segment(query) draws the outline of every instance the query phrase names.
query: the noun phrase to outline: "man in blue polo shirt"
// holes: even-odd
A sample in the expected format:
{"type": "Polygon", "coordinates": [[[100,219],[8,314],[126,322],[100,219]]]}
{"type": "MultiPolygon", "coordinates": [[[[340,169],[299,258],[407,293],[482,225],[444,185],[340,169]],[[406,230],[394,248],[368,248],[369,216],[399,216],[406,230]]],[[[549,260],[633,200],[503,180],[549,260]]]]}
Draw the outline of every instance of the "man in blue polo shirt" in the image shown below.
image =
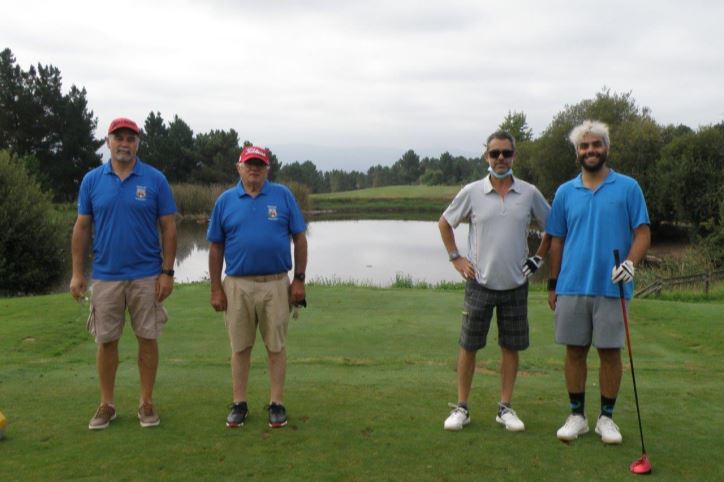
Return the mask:
{"type": "Polygon", "coordinates": [[[306,226],[300,209],[290,190],[285,186],[267,181],[269,169],[269,155],[265,148],[249,146],[242,150],[237,166],[241,181],[234,187],[221,194],[215,204],[208,229],[207,238],[210,242],[209,271],[211,286],[211,304],[216,311],[223,311],[232,353],[231,358],[233,401],[226,422],[227,427],[234,428],[242,426],[248,413],[247,388],[251,354],[258,326],[268,354],[271,393],[268,411],[269,427],[276,428],[287,425],[287,414],[282,400],[286,368],[286,352],[285,347],[290,305],[302,303],[305,297],[304,285],[307,256],[306,226]],[[287,273],[293,267],[295,275],[290,285],[287,273]],[[290,237],[294,244],[294,266],[290,252],[290,237]],[[221,274],[224,260],[226,264],[226,276],[222,283],[221,274]]]}
{"type": "Polygon", "coordinates": [[[557,432],[557,437],[564,441],[572,441],[589,430],[584,410],[588,350],[592,344],[596,347],[600,361],[599,373],[601,408],[595,430],[606,444],[620,444],[623,436],[612,418],[622,375],[620,350],[623,345],[625,333],[617,283],[624,282],[625,298],[632,298],[634,266],[642,260],[650,244],[649,218],[643,194],[636,181],[609,168],[606,163],[609,147],[608,127],[600,122],[586,121],[573,129],[570,135],[581,167],[581,174],[560,186],[555,195],[545,231],[552,236],[550,255],[549,305],[556,313],[556,342],[566,345],[565,374],[571,410],[566,422],[557,432]],[[625,261],[617,268],[613,255],[614,248],[627,255],[625,261]]]}
{"type": "Polygon", "coordinates": [[[139,345],[138,362],[140,378],[140,400],[137,414],[142,427],[159,426],[160,419],[153,405],[152,394],[158,363],[157,339],[168,317],[162,302],[172,292],[176,247],[175,204],[168,182],[162,173],[137,158],[140,130],[135,122],[126,118],[118,118],[111,122],[106,140],[111,160],[87,173],[81,183],[78,201],[78,215],[72,234],[72,256],[73,272],[69,291],[78,302],[84,298],[87,287],[84,271],[84,262],[93,233],[93,280],[90,315],[86,326],[95,339],[98,347],[96,360],[101,394],[100,404],[89,424],[91,430],[105,429],[116,416],[114,397],[115,377],[118,365],[118,341],[122,334],[126,309],[130,314],[132,326],[139,345]],[[161,243],[158,236],[157,224],[161,229],[161,243]]]}

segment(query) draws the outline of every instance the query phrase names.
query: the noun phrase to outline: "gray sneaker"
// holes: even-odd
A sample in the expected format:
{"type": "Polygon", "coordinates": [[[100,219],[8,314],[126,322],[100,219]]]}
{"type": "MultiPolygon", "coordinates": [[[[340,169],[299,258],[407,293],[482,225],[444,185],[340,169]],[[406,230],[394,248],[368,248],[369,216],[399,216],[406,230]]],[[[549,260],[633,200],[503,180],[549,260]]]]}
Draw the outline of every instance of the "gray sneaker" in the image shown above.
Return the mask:
{"type": "Polygon", "coordinates": [[[153,403],[143,403],[139,408],[138,413],[138,417],[141,427],[154,427],[160,425],[160,418],[154,408],[153,403]]]}
{"type": "Polygon", "coordinates": [[[105,429],[109,426],[111,421],[115,420],[116,416],[116,412],[115,407],[108,404],[101,404],[98,408],[95,414],[89,423],[88,428],[91,430],[100,430],[105,429]]]}

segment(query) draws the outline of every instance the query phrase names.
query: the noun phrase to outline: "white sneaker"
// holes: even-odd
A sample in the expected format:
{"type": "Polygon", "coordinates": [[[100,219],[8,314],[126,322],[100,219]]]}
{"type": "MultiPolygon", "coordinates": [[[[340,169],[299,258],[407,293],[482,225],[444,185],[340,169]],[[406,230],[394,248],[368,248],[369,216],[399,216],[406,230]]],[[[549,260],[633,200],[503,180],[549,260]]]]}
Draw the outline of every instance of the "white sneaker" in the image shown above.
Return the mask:
{"type": "Polygon", "coordinates": [[[496,422],[497,422],[505,426],[506,430],[514,432],[524,431],[525,429],[524,423],[523,423],[512,408],[506,407],[500,415],[496,416],[496,422]]]}
{"type": "Polygon", "coordinates": [[[583,435],[589,431],[589,428],[587,420],[585,416],[577,414],[572,414],[567,417],[565,424],[557,431],[557,439],[564,441],[571,441],[577,439],[579,435],[583,435]]]}
{"type": "Polygon", "coordinates": [[[618,426],[611,418],[604,416],[599,416],[594,432],[600,435],[603,443],[610,444],[618,444],[622,443],[622,436],[618,426]]]}
{"type": "Polygon", "coordinates": [[[455,404],[450,403],[448,404],[452,409],[452,410],[447,418],[444,423],[444,429],[451,431],[460,431],[466,425],[470,423],[470,419],[468,410],[463,407],[459,406],[455,404]]]}

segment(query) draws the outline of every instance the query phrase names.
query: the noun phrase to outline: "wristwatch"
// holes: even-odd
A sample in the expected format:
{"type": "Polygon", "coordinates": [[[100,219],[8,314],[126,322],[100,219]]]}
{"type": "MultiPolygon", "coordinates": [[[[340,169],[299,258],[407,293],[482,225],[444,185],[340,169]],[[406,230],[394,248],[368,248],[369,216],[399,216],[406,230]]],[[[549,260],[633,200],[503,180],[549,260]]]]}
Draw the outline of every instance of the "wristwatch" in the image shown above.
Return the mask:
{"type": "Polygon", "coordinates": [[[166,270],[162,269],[161,271],[161,275],[162,274],[172,277],[174,276],[175,272],[173,269],[166,270]]]}
{"type": "Polygon", "coordinates": [[[451,262],[461,257],[461,256],[457,250],[453,250],[453,251],[449,253],[449,261],[451,261],[451,262]]]}
{"type": "Polygon", "coordinates": [[[305,280],[305,273],[301,272],[303,273],[295,273],[294,275],[294,279],[304,282],[305,280]]]}

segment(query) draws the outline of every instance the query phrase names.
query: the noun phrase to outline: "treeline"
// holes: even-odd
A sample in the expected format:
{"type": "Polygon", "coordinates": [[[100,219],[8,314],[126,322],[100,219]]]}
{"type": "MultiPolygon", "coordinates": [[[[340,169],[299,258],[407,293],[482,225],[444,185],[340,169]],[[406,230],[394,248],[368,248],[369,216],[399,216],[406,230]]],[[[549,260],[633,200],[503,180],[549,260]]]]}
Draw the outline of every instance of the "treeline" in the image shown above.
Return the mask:
{"type": "MultiPolygon", "coordinates": [[[[724,238],[724,122],[694,130],[686,125],[661,125],[654,120],[648,108],[638,106],[630,93],[618,94],[604,89],[593,98],[565,107],[539,136],[534,137],[523,112],[509,112],[496,128],[507,130],[517,138],[518,157],[513,169],[516,175],[537,185],[550,201],[558,186],[576,175],[580,169],[568,135],[573,127],[586,119],[597,119],[609,124],[611,141],[609,166],[638,180],[646,197],[653,228],[656,233],[674,225],[687,227],[695,238],[703,239],[721,255],[724,238]]],[[[481,178],[488,168],[481,157],[468,158],[444,152],[438,157],[421,157],[409,149],[392,166],[374,165],[365,172],[340,170],[320,171],[312,160],[283,164],[272,154],[271,179],[283,182],[298,182],[314,193],[334,192],[401,184],[449,185],[462,184],[481,178]]],[[[194,135],[191,129],[177,116],[166,126],[159,113],[150,113],[144,124],[143,159],[162,168],[172,181],[197,183],[232,182],[238,178],[231,167],[239,153],[238,134],[233,130],[194,135]]],[[[488,135],[481,131],[481,139],[488,135]]]]}
{"type": "MultiPolygon", "coordinates": [[[[605,88],[590,99],[564,107],[538,136],[533,135],[523,112],[509,112],[498,126],[481,127],[481,156],[485,137],[496,127],[510,131],[518,141],[514,172],[518,177],[535,183],[550,201],[559,185],[579,172],[574,150],[567,138],[571,128],[588,118],[608,123],[611,135],[610,166],[637,179],[645,193],[655,234],[669,226],[685,227],[719,265],[724,258],[724,122],[694,129],[684,125],[661,125],[654,120],[648,108],[638,106],[630,93],[613,93],[605,88]]],[[[38,245],[36,235],[58,222],[50,216],[48,200],[70,201],[76,198],[82,176],[101,162],[99,150],[104,141],[95,137],[97,119],[89,108],[85,89],[73,86],[64,94],[60,69],[40,64],[21,70],[9,48],[0,52],[0,188],[0,231],[5,235],[0,260],[0,291],[26,289],[37,282],[18,283],[14,267],[33,261],[20,255],[23,246],[38,245]],[[43,208],[21,227],[16,223],[30,204],[43,208]],[[22,171],[16,176],[9,176],[12,171],[22,171]],[[24,202],[15,202],[23,194],[24,202]]],[[[164,171],[171,183],[214,184],[228,185],[239,179],[234,166],[242,147],[247,144],[234,129],[197,133],[177,115],[167,122],[160,113],[151,111],[144,121],[140,157],[164,171]]],[[[421,157],[410,148],[393,165],[385,166],[371,158],[368,171],[319,170],[312,160],[282,163],[271,150],[270,179],[305,186],[312,193],[334,192],[401,184],[459,185],[481,178],[487,169],[481,157],[469,158],[442,153],[437,157],[421,157]]],[[[22,265],[46,286],[52,276],[42,256],[37,267],[22,265]]]]}

